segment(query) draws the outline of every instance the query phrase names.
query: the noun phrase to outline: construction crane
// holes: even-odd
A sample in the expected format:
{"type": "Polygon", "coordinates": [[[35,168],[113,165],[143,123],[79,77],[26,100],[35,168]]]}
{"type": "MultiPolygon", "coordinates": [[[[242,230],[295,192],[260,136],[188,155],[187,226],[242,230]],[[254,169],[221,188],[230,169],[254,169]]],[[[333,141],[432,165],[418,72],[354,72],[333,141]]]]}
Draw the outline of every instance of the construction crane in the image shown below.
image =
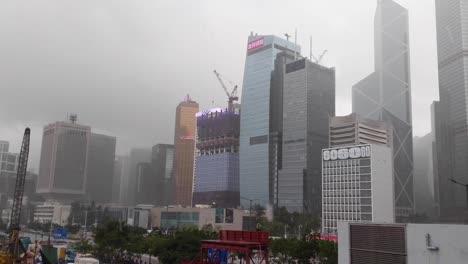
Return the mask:
{"type": "Polygon", "coordinates": [[[221,75],[215,70],[213,71],[228,97],[228,110],[232,110],[234,108],[233,105],[234,101],[238,101],[239,97],[238,99],[237,92],[238,86],[233,84],[232,82],[228,80],[232,85],[235,85],[230,93],[229,91],[225,84],[221,75]]]}
{"type": "Polygon", "coordinates": [[[22,206],[24,189],[26,176],[30,141],[30,128],[26,128],[24,134],[20,153],[18,163],[16,180],[15,189],[13,200],[13,206],[11,211],[10,222],[10,227],[11,233],[10,238],[7,244],[7,250],[4,254],[0,254],[0,262],[2,262],[3,257],[3,263],[9,264],[14,263],[22,263],[21,250],[25,251],[19,239],[20,223],[20,218],[22,206]]]}

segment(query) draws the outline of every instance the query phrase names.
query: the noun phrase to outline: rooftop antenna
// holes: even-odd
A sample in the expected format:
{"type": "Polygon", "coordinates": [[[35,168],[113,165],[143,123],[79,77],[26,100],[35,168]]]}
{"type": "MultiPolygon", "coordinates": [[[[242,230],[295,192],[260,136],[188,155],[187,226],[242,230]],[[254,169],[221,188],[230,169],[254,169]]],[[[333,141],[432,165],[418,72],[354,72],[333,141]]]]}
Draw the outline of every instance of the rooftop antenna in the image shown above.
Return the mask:
{"type": "Polygon", "coordinates": [[[70,114],[69,117],[69,121],[73,124],[75,124],[77,120],[77,114],[70,114]]]}
{"type": "Polygon", "coordinates": [[[294,61],[296,61],[297,55],[297,27],[295,30],[295,40],[294,55],[294,61]]]}
{"type": "Polygon", "coordinates": [[[310,36],[310,56],[309,57],[311,61],[313,56],[312,53],[312,36],[310,36]]]}
{"type": "Polygon", "coordinates": [[[319,55],[318,59],[313,55],[312,48],[312,36],[310,36],[310,58],[312,62],[313,60],[316,64],[320,64],[320,63],[322,60],[324,56],[328,51],[329,50],[324,50],[320,56],[319,55]]]}
{"type": "Polygon", "coordinates": [[[285,36],[287,41],[289,41],[289,39],[291,36],[287,33],[285,33],[284,36],[285,36]]]}

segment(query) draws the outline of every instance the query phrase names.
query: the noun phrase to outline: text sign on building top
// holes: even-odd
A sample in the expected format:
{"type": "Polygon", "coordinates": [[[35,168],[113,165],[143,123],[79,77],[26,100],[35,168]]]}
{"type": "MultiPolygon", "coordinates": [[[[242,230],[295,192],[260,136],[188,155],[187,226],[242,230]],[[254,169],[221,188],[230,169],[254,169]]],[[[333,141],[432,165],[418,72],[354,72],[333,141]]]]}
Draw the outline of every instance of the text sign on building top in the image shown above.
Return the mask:
{"type": "Polygon", "coordinates": [[[357,146],[341,148],[333,149],[329,149],[323,150],[322,155],[322,157],[324,161],[335,160],[358,159],[356,158],[367,158],[371,156],[371,150],[369,145],[365,145],[367,146],[357,146]]]}
{"type": "Polygon", "coordinates": [[[264,46],[264,39],[262,36],[262,38],[252,41],[248,43],[248,52],[252,51],[256,49],[264,46]]]}

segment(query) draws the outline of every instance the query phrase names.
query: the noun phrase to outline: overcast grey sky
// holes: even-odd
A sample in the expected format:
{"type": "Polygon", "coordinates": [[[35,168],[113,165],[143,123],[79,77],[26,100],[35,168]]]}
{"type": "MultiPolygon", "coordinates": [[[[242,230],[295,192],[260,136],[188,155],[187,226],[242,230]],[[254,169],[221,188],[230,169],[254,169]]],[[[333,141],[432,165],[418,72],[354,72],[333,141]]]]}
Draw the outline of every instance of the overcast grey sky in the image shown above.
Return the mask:
{"type": "MultiPolygon", "coordinates": [[[[373,21],[377,0],[287,0],[250,0],[222,1],[218,0],[140,1],[95,0],[65,1],[0,1],[0,139],[11,141],[10,151],[19,151],[24,126],[32,127],[31,160],[29,167],[37,170],[39,162],[42,128],[47,123],[65,119],[67,113],[77,113],[80,123],[92,126],[93,131],[117,136],[117,153],[124,154],[132,147],[150,147],[157,143],[172,143],[175,108],[187,93],[204,108],[226,105],[226,97],[211,70],[216,69],[236,83],[242,84],[247,37],[251,31],[282,36],[287,32],[292,35],[297,27],[299,43],[302,47],[304,56],[309,56],[309,35],[313,36],[314,53],[319,54],[326,48],[328,52],[323,61],[324,66],[336,67],[337,114],[345,115],[351,112],[351,86],[373,71],[373,21]]],[[[438,98],[438,87],[434,0],[396,0],[409,9],[413,115],[414,133],[418,137],[430,131],[430,103],[438,98]]]]}

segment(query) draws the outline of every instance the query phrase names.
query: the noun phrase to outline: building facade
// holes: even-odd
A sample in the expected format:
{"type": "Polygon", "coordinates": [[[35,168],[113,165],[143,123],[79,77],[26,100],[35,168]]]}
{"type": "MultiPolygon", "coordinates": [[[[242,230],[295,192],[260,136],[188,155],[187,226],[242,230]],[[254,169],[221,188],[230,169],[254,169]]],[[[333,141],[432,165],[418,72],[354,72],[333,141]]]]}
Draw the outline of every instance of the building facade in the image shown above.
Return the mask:
{"type": "Polygon", "coordinates": [[[279,207],[285,206],[290,212],[302,212],[311,214],[317,217],[321,216],[321,149],[328,147],[329,126],[328,122],[329,116],[335,116],[335,68],[329,68],[313,63],[307,59],[301,59],[286,65],[284,81],[282,145],[282,168],[279,172],[278,185],[279,207]]]}
{"type": "Polygon", "coordinates": [[[83,126],[72,121],[70,122],[57,122],[44,127],[41,151],[40,166],[36,190],[38,194],[48,198],[59,200],[70,200],[81,199],[85,196],[88,162],[88,153],[91,134],[89,126],[83,126]]]}
{"type": "MultiPolygon", "coordinates": [[[[17,171],[18,164],[19,154],[15,153],[9,153],[9,142],[5,141],[0,141],[0,195],[4,195],[6,197],[12,197],[14,193],[17,171]]],[[[0,203],[0,210],[2,207],[0,203]]]]}
{"type": "Polygon", "coordinates": [[[158,144],[152,147],[152,165],[156,179],[154,194],[155,201],[153,204],[157,206],[161,206],[170,205],[174,203],[174,194],[172,190],[174,190],[173,181],[174,150],[174,145],[166,144],[158,144]]]}
{"type": "Polygon", "coordinates": [[[174,170],[175,204],[183,206],[192,206],[192,200],[193,179],[194,171],[195,140],[196,132],[196,113],[199,112],[199,105],[187,95],[184,100],[184,101],[179,104],[176,110],[175,135],[174,140],[174,170]]]}
{"type": "Polygon", "coordinates": [[[386,145],[392,148],[391,133],[391,128],[384,122],[364,118],[354,113],[347,116],[342,116],[330,117],[329,122],[330,127],[329,136],[329,143],[330,147],[346,146],[360,144],[369,144],[386,145]]]}
{"type": "Polygon", "coordinates": [[[433,132],[435,137],[437,171],[435,177],[437,182],[436,189],[439,207],[438,213],[441,221],[459,222],[468,221],[468,209],[467,193],[464,187],[449,181],[453,179],[463,184],[468,184],[468,97],[468,54],[466,50],[468,46],[468,15],[465,1],[459,0],[436,0],[436,20],[440,102],[437,102],[433,109],[435,119],[433,132]]]}
{"type": "Polygon", "coordinates": [[[142,177],[137,174],[140,172],[139,168],[139,164],[146,163],[150,163],[151,159],[151,149],[135,148],[130,150],[128,165],[125,169],[129,171],[124,171],[124,175],[122,183],[124,185],[124,189],[121,194],[122,202],[123,205],[128,205],[133,206],[138,203],[138,191],[141,187],[139,181],[142,177]]]}
{"type": "Polygon", "coordinates": [[[436,204],[434,196],[434,183],[433,150],[433,136],[431,132],[422,137],[415,137],[413,141],[414,143],[414,193],[415,213],[419,216],[429,219],[433,219],[436,214],[436,204]]]}
{"type": "Polygon", "coordinates": [[[220,230],[245,230],[248,228],[245,224],[249,219],[249,211],[227,208],[200,208],[160,207],[151,209],[151,226],[154,228],[159,228],[163,229],[190,226],[196,226],[199,228],[210,226],[217,228],[220,230]]]}
{"type": "Polygon", "coordinates": [[[322,150],[322,191],[323,195],[322,202],[322,233],[333,235],[337,235],[338,222],[342,221],[359,222],[369,222],[394,223],[395,219],[393,182],[392,171],[392,149],[384,145],[372,145],[368,144],[334,148],[330,148],[322,150]]]}
{"type": "Polygon", "coordinates": [[[116,144],[116,138],[111,136],[97,134],[91,133],[90,143],[89,147],[86,188],[86,192],[87,200],[94,201],[98,203],[110,203],[112,199],[115,154],[116,144]]]}
{"type": "Polygon", "coordinates": [[[63,226],[68,224],[68,218],[71,212],[71,206],[69,205],[54,204],[50,203],[46,203],[42,205],[37,205],[34,210],[34,218],[33,218],[35,222],[44,223],[52,223],[63,226]]]}
{"type": "Polygon", "coordinates": [[[466,248],[468,248],[468,240],[465,239],[468,234],[468,226],[464,225],[417,224],[411,224],[353,223],[342,222],[339,224],[338,255],[338,263],[343,264],[359,264],[363,263],[370,264],[409,264],[432,263],[439,263],[462,264],[466,263],[466,248]]]}
{"type": "Polygon", "coordinates": [[[239,145],[240,123],[240,108],[228,109],[214,108],[197,113],[197,129],[194,186],[193,201],[193,205],[201,204],[206,205],[216,204],[216,206],[224,208],[237,208],[240,202],[239,177],[239,145]]]}
{"type": "Polygon", "coordinates": [[[246,198],[241,200],[241,204],[245,207],[248,207],[250,198],[258,203],[263,205],[274,204],[274,199],[273,194],[270,194],[269,149],[270,119],[270,105],[271,73],[274,69],[274,63],[276,56],[279,52],[287,50],[291,52],[300,53],[300,47],[284,39],[270,35],[257,35],[251,34],[248,38],[246,59],[242,92],[242,108],[240,126],[240,196],[246,198]]]}
{"type": "Polygon", "coordinates": [[[413,156],[411,98],[410,65],[409,58],[408,11],[392,0],[379,0],[377,7],[374,23],[375,61],[375,72],[353,86],[353,112],[367,118],[387,122],[392,128],[393,150],[396,206],[398,221],[408,221],[414,209],[413,194],[413,156]]]}
{"type": "Polygon", "coordinates": [[[279,172],[282,168],[282,146],[283,132],[283,101],[284,79],[286,65],[295,60],[294,51],[285,50],[277,54],[275,61],[274,68],[271,74],[270,97],[270,123],[269,130],[270,128],[269,137],[269,195],[275,208],[278,208],[279,201],[278,190],[278,180],[279,172]]]}

